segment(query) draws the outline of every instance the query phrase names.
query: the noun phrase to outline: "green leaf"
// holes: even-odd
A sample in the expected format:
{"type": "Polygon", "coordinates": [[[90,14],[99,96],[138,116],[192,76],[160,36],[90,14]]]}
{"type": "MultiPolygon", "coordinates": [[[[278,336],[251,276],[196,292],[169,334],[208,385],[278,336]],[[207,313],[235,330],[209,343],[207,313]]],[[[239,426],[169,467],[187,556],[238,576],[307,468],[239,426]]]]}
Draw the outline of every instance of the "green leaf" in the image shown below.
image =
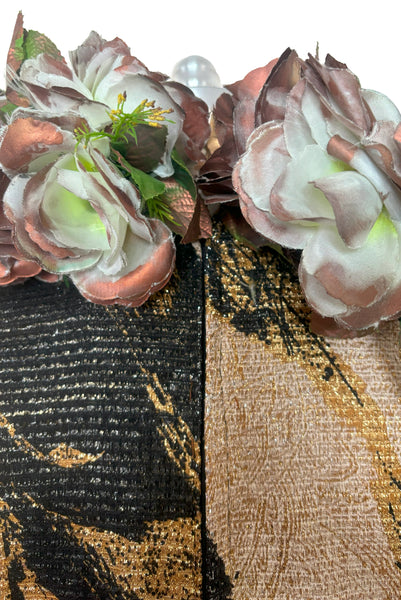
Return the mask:
{"type": "Polygon", "coordinates": [[[24,37],[23,35],[14,41],[14,55],[16,60],[21,62],[25,59],[24,44],[24,37]]]}
{"type": "Polygon", "coordinates": [[[11,114],[17,107],[16,105],[10,102],[7,102],[6,104],[0,107],[0,112],[6,114],[11,114]]]}
{"type": "Polygon", "coordinates": [[[134,167],[124,159],[120,153],[115,150],[113,153],[118,164],[128,173],[135,184],[138,188],[143,199],[146,203],[151,199],[164,193],[165,189],[165,184],[161,181],[134,167]]]}
{"type": "Polygon", "coordinates": [[[175,149],[174,149],[171,155],[174,169],[174,179],[184,187],[190,193],[193,200],[196,201],[197,195],[197,190],[196,185],[192,176],[190,172],[178,154],[175,149]]]}
{"type": "MultiPolygon", "coordinates": [[[[26,32],[24,44],[23,43],[24,51],[24,59],[34,58],[42,53],[46,54],[57,60],[63,61],[63,59],[60,52],[54,43],[48,38],[45,35],[33,30],[30,30],[26,32]]],[[[21,38],[17,42],[19,43],[21,38]]]]}

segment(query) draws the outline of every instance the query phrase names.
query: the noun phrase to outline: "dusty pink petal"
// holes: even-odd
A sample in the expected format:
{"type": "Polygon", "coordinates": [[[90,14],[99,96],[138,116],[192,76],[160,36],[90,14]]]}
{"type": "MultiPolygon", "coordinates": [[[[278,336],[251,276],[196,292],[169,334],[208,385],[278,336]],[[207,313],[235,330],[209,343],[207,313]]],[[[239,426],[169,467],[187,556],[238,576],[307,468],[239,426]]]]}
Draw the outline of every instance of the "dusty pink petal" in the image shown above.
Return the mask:
{"type": "Polygon", "coordinates": [[[81,268],[93,264],[99,257],[99,252],[88,252],[80,256],[77,249],[63,248],[56,243],[49,229],[41,220],[39,210],[46,182],[46,177],[51,165],[29,179],[22,175],[14,177],[9,186],[4,197],[4,208],[6,216],[13,225],[15,230],[15,243],[23,255],[37,261],[46,270],[52,272],[67,272],[74,268],[81,268]]]}
{"type": "Polygon", "coordinates": [[[21,79],[26,82],[34,85],[38,83],[44,87],[48,87],[55,84],[61,87],[68,86],[74,87],[74,81],[73,74],[69,66],[63,61],[59,61],[47,54],[39,54],[37,57],[28,59],[22,64],[21,71],[21,79]]]}
{"type": "Polygon", "coordinates": [[[373,125],[372,114],[367,104],[362,96],[359,82],[357,78],[344,64],[340,63],[328,55],[324,66],[319,63],[315,58],[310,55],[308,59],[304,62],[304,76],[320,96],[322,100],[329,109],[336,114],[343,116],[351,130],[360,133],[368,133],[373,125]]]}
{"type": "Polygon", "coordinates": [[[401,154],[395,138],[396,134],[396,125],[390,121],[381,121],[376,123],[370,135],[363,139],[363,146],[370,157],[379,167],[383,171],[399,186],[401,186],[401,154]]]}
{"type": "Polygon", "coordinates": [[[234,133],[236,145],[236,151],[239,156],[245,152],[248,138],[251,135],[255,128],[255,100],[252,98],[248,99],[243,99],[234,109],[233,117],[234,127],[234,133]]]}
{"type": "Polygon", "coordinates": [[[278,61],[278,59],[274,59],[266,65],[255,69],[249,72],[243,79],[231,84],[224,86],[240,101],[252,98],[256,101],[264,84],[271,73],[273,68],[278,61]]]}
{"type": "Polygon", "coordinates": [[[324,317],[331,318],[338,318],[339,316],[347,314],[348,309],[347,305],[338,298],[331,296],[324,286],[315,275],[314,273],[305,268],[304,254],[303,254],[300,262],[298,271],[300,283],[308,303],[316,312],[324,317]]]}
{"type": "Polygon", "coordinates": [[[232,116],[236,147],[237,152],[239,157],[245,151],[247,139],[255,127],[255,109],[257,100],[261,90],[277,61],[277,58],[263,67],[254,70],[247,74],[244,79],[225,87],[233,94],[234,102],[234,108],[232,116]]]}
{"type": "Polygon", "coordinates": [[[389,211],[392,218],[401,219],[401,194],[399,189],[392,181],[375,163],[366,151],[362,148],[352,144],[337,135],[332,138],[327,146],[327,150],[330,155],[345,162],[362,175],[366,177],[375,188],[381,197],[389,211]]]}
{"type": "Polygon", "coordinates": [[[313,185],[313,181],[317,178],[332,174],[336,170],[334,161],[318,145],[310,145],[305,147],[301,154],[287,163],[282,169],[282,173],[273,186],[270,197],[270,206],[272,214],[277,218],[283,221],[307,220],[314,221],[325,219],[333,219],[333,211],[330,204],[322,192],[313,185]]]}
{"type": "Polygon", "coordinates": [[[286,110],[283,124],[286,147],[289,154],[294,158],[303,152],[306,146],[314,142],[309,125],[304,116],[302,110],[302,101],[305,93],[306,83],[304,80],[300,80],[292,89],[288,96],[286,110]]]}
{"type": "MultiPolygon", "coordinates": [[[[71,274],[71,278],[83,296],[93,302],[101,304],[120,304],[126,306],[138,306],[144,303],[151,294],[163,288],[170,278],[174,268],[175,260],[175,247],[171,237],[166,227],[158,221],[149,221],[154,237],[154,243],[149,249],[151,253],[141,258],[145,259],[138,264],[132,264],[132,270],[120,278],[108,278],[100,271],[96,267],[71,274]]],[[[128,238],[126,244],[136,244],[136,237],[128,238]]],[[[126,248],[128,256],[130,254],[128,248],[126,248]]]]}
{"type": "Polygon", "coordinates": [[[395,126],[401,121],[401,113],[392,101],[385,95],[373,90],[361,89],[361,95],[369,107],[376,121],[392,121],[395,126]]]}
{"type": "MultiPolygon", "coordinates": [[[[309,84],[304,80],[302,80],[304,87],[304,92],[302,97],[300,115],[299,119],[304,118],[310,130],[311,136],[316,144],[323,150],[325,150],[332,134],[329,131],[331,116],[322,102],[320,98],[309,84]]],[[[332,119],[335,120],[336,132],[337,133],[338,120],[332,119]]]]}
{"type": "Polygon", "coordinates": [[[303,248],[312,230],[297,223],[284,222],[278,219],[272,214],[270,204],[271,194],[278,176],[283,172],[290,160],[286,150],[282,123],[266,123],[257,129],[250,140],[248,149],[235,166],[232,177],[234,189],[238,192],[241,210],[247,222],[266,238],[292,248],[303,248]]]}
{"type": "Polygon", "coordinates": [[[123,58],[130,55],[129,47],[121,40],[118,37],[111,41],[107,41],[102,38],[96,32],[92,31],[86,40],[74,51],[70,52],[70,58],[73,70],[78,78],[92,91],[93,91],[97,84],[105,75],[109,71],[122,65],[123,58]]]}
{"type": "Polygon", "coordinates": [[[310,317],[310,327],[312,331],[318,335],[343,339],[354,339],[371,333],[375,330],[375,326],[370,326],[365,329],[357,330],[346,327],[333,318],[324,317],[312,310],[310,317]]]}
{"type": "Polygon", "coordinates": [[[363,244],[381,212],[383,207],[382,201],[376,190],[366,178],[354,171],[344,171],[333,175],[318,179],[313,182],[316,187],[323,192],[333,209],[339,234],[348,247],[355,248],[359,247],[363,244]],[[361,210],[361,199],[363,203],[363,210],[361,210]]]}
{"type": "Polygon", "coordinates": [[[268,78],[261,91],[255,107],[255,125],[257,126],[270,120],[284,119],[287,96],[294,85],[299,81],[301,73],[300,64],[297,53],[291,49],[287,49],[281,56],[273,68],[268,78]]]}

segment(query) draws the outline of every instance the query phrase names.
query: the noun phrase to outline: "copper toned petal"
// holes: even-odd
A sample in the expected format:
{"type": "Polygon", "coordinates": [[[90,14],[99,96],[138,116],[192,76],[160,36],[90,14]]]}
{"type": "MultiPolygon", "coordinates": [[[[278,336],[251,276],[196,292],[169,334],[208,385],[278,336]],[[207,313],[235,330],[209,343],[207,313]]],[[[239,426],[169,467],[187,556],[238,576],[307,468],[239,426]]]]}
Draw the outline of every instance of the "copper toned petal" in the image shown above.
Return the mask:
{"type": "Polygon", "coordinates": [[[27,169],[31,161],[39,155],[48,152],[52,146],[58,146],[62,145],[64,139],[61,131],[54,125],[49,122],[41,121],[31,118],[20,118],[11,123],[8,127],[0,148],[0,162],[4,168],[16,173],[27,169]]]}
{"type": "Polygon", "coordinates": [[[16,73],[20,66],[22,61],[19,56],[16,55],[16,48],[15,46],[16,40],[20,39],[23,35],[23,16],[21,11],[17,14],[17,18],[14,29],[8,53],[7,62],[7,67],[11,72],[16,73]]]}
{"type": "Polygon", "coordinates": [[[144,264],[136,267],[131,272],[117,280],[108,279],[105,275],[94,268],[71,274],[72,279],[84,297],[93,302],[106,305],[111,304],[120,304],[126,306],[139,306],[145,302],[151,294],[163,288],[169,280],[173,271],[175,263],[175,246],[168,230],[160,221],[150,220],[149,224],[154,237],[154,251],[144,264]]]}
{"type": "Polygon", "coordinates": [[[321,65],[317,60],[309,54],[309,58],[303,64],[304,75],[306,79],[323,99],[328,107],[336,114],[340,107],[340,113],[346,118],[352,131],[359,133],[369,133],[373,124],[373,118],[370,110],[366,103],[362,97],[360,83],[356,76],[343,64],[336,61],[331,57],[327,57],[325,65],[321,65]]]}
{"type": "Polygon", "coordinates": [[[196,162],[204,159],[203,151],[206,143],[210,135],[209,114],[208,108],[205,102],[195,96],[191,90],[185,86],[177,82],[170,81],[163,83],[163,85],[175,102],[183,108],[185,115],[183,126],[183,134],[181,134],[182,139],[179,138],[178,143],[183,146],[183,150],[190,160],[196,162]]]}
{"type": "Polygon", "coordinates": [[[248,73],[243,79],[232,84],[224,86],[239,100],[252,98],[256,101],[264,84],[271,73],[273,68],[278,61],[278,59],[274,59],[263,67],[257,68],[248,73]]]}

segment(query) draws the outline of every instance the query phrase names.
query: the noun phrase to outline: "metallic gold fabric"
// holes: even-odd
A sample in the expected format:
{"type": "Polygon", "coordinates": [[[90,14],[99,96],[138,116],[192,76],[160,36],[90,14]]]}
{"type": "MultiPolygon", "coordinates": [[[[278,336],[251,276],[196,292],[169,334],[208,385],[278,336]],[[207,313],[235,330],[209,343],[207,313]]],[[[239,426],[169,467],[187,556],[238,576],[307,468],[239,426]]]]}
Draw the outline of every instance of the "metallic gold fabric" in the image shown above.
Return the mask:
{"type": "Polygon", "coordinates": [[[0,384],[0,600],[152,600],[157,598],[191,600],[200,599],[202,590],[200,449],[203,388],[202,343],[203,337],[202,262],[191,247],[181,247],[178,256],[178,271],[167,288],[138,310],[96,306],[85,301],[72,286],[42,284],[36,281],[0,290],[1,331],[0,384]]]}
{"type": "Polygon", "coordinates": [[[217,229],[203,258],[190,247],[179,247],[177,273],[168,287],[139,310],[89,305],[72,287],[34,282],[0,291],[2,349],[0,361],[0,599],[43,600],[231,600],[395,600],[401,596],[401,375],[398,325],[390,322],[380,333],[357,340],[327,340],[309,333],[308,312],[289,264],[272,251],[253,252],[217,229]]]}
{"type": "Polygon", "coordinates": [[[400,401],[401,378],[398,323],[390,323],[379,333],[360,340],[335,341],[322,339],[309,332],[307,314],[296,280],[285,260],[268,251],[257,253],[236,244],[228,236],[217,234],[209,247],[208,257],[218,268],[208,273],[207,336],[205,431],[207,527],[233,585],[232,598],[244,600],[287,599],[399,599],[401,579],[401,484],[400,453],[401,410],[400,401]]]}

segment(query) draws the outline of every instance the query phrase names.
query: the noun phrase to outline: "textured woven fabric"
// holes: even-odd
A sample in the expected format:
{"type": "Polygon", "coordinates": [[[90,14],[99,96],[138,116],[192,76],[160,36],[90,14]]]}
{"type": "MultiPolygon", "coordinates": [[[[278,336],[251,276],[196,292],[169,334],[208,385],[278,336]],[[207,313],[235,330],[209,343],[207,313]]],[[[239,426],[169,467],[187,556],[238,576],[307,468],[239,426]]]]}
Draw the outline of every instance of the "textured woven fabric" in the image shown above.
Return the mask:
{"type": "Polygon", "coordinates": [[[203,372],[202,358],[203,314],[201,261],[191,247],[180,247],[177,272],[167,288],[139,310],[96,306],[85,301],[72,286],[43,284],[36,281],[0,290],[1,331],[0,380],[0,455],[1,493],[0,598],[55,599],[59,600],[148,598],[195,599],[201,596],[201,539],[200,450],[203,372]]]}
{"type": "Polygon", "coordinates": [[[206,244],[204,255],[189,246],[179,246],[177,271],[169,286],[138,310],[88,304],[71,285],[32,282],[0,290],[2,350],[0,354],[0,599],[35,600],[155,599],[188,600],[335,600],[398,600],[401,580],[401,377],[398,323],[389,323],[379,333],[354,341],[326,340],[309,333],[307,310],[291,267],[273,251],[253,252],[216,228],[213,239],[206,244]]]}
{"type": "Polygon", "coordinates": [[[401,378],[398,322],[389,323],[379,333],[356,340],[327,340],[309,333],[306,309],[297,281],[285,260],[268,250],[255,253],[217,231],[208,250],[209,271],[207,282],[207,339],[205,433],[207,526],[233,586],[231,598],[241,600],[338,600],[397,600],[400,596],[401,572],[401,405],[400,400],[401,378]]]}

